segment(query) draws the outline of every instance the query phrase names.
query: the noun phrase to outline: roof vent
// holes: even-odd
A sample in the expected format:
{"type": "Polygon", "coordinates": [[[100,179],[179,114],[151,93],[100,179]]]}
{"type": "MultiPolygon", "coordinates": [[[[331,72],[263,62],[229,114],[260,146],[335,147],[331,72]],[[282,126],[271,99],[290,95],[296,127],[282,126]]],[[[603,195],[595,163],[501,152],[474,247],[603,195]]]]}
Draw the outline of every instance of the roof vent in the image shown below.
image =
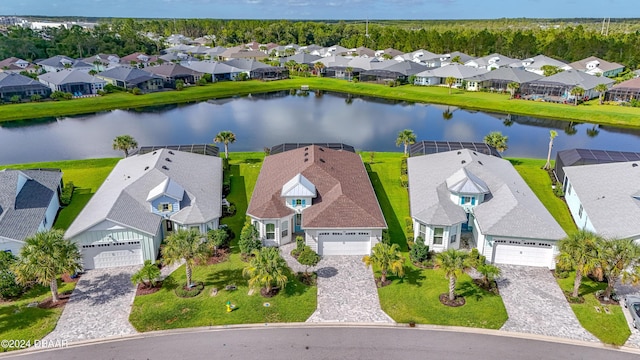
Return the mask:
{"type": "Polygon", "coordinates": [[[155,151],[151,154],[154,155],[158,152],[156,151],[155,151]]]}
{"type": "Polygon", "coordinates": [[[164,159],[168,162],[171,162],[172,160],[171,159],[167,157],[167,158],[164,159]]]}
{"type": "Polygon", "coordinates": [[[475,152],[472,152],[474,156],[475,154],[477,157],[477,153],[474,151],[475,152]]]}
{"type": "Polygon", "coordinates": [[[321,158],[320,157],[320,162],[325,163],[325,160],[321,158]]]}
{"type": "Polygon", "coordinates": [[[307,151],[308,149],[308,147],[305,147],[304,150],[307,151]]]}
{"type": "Polygon", "coordinates": [[[304,155],[305,157],[308,156],[308,152],[305,152],[304,155]]]}
{"type": "Polygon", "coordinates": [[[462,159],[461,164],[465,164],[466,162],[467,161],[463,160],[462,159]]]}
{"type": "Polygon", "coordinates": [[[169,154],[174,155],[174,151],[173,153],[170,149],[168,152],[169,154]]]}
{"type": "Polygon", "coordinates": [[[478,164],[482,165],[484,164],[480,161],[478,161],[478,164]]]}
{"type": "Polygon", "coordinates": [[[145,171],[149,169],[149,166],[146,166],[144,169],[145,171]]]}
{"type": "Polygon", "coordinates": [[[323,152],[324,152],[324,149],[321,147],[319,147],[319,150],[323,152]]]}
{"type": "Polygon", "coordinates": [[[638,167],[638,164],[636,163],[632,163],[632,167],[638,167]]]}
{"type": "Polygon", "coordinates": [[[163,164],[162,169],[167,170],[168,170],[170,169],[166,166],[164,165],[163,164]]]}
{"type": "Polygon", "coordinates": [[[461,151],[459,151],[458,150],[457,155],[461,155],[461,151]]]}
{"type": "Polygon", "coordinates": [[[308,160],[308,158],[304,158],[304,162],[307,162],[308,160]]]}

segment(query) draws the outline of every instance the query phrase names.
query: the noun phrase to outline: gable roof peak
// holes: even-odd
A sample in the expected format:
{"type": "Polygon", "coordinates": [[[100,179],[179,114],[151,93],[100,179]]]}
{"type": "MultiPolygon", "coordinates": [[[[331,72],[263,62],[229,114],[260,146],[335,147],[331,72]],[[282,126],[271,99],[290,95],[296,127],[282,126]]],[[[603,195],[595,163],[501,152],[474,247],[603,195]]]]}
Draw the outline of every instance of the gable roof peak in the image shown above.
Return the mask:
{"type": "Polygon", "coordinates": [[[314,184],[309,181],[305,176],[299,173],[282,186],[281,196],[286,197],[311,197],[315,198],[317,195],[316,189],[314,184]]]}

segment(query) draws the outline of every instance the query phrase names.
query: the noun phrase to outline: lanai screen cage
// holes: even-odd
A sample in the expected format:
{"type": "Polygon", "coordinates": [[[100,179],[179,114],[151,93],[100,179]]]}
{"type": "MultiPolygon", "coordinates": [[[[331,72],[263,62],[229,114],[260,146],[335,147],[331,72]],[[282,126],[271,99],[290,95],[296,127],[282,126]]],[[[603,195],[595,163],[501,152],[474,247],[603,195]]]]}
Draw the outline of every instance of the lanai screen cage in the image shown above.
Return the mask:
{"type": "Polygon", "coordinates": [[[466,149],[488,155],[492,155],[497,157],[501,157],[498,151],[494,148],[482,142],[469,142],[447,141],[436,141],[424,140],[411,145],[409,148],[409,156],[417,156],[445,152],[455,150],[466,149]]]}

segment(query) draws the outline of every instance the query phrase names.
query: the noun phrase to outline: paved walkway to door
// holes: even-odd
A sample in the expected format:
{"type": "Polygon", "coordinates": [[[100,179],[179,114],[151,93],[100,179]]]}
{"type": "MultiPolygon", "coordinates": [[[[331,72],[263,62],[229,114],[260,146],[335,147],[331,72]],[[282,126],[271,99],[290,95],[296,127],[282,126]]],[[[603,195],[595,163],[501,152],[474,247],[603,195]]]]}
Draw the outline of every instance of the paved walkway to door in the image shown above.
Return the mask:
{"type": "Polygon", "coordinates": [[[501,330],[558,337],[586,341],[599,341],[592,335],[581,326],[553,276],[547,268],[517,266],[509,265],[498,265],[502,271],[502,276],[497,282],[509,318],[501,330]]]}
{"type": "Polygon", "coordinates": [[[104,338],[137,333],[128,320],[133,300],[135,296],[135,288],[131,282],[131,275],[141,267],[137,266],[130,266],[104,269],[88,270],[80,278],[53,332],[46,336],[44,340],[73,342],[83,340],[104,338]]]}

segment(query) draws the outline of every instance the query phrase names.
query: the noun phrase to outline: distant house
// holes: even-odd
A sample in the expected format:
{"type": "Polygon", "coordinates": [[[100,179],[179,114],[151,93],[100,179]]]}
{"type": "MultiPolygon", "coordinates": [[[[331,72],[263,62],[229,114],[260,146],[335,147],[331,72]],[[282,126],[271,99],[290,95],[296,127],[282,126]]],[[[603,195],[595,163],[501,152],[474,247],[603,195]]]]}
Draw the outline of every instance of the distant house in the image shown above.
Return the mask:
{"type": "Polygon", "coordinates": [[[346,48],[339,45],[336,45],[332,46],[316,49],[308,52],[313,55],[317,55],[323,57],[340,56],[348,54],[349,50],[349,49],[346,48]]]}
{"type": "Polygon", "coordinates": [[[416,74],[414,85],[446,85],[445,79],[451,77],[456,80],[453,86],[458,87],[462,86],[464,82],[473,77],[479,75],[489,72],[489,70],[482,68],[476,68],[459,64],[453,64],[434,69],[424,71],[416,74]]]}
{"type": "Polygon", "coordinates": [[[250,77],[251,73],[259,69],[273,68],[272,66],[253,59],[231,59],[223,63],[236,69],[240,69],[244,72],[250,77]]]}
{"type": "Polygon", "coordinates": [[[514,168],[509,161],[467,149],[461,149],[408,158],[410,208],[415,234],[415,241],[422,241],[436,252],[454,249],[476,247],[491,263],[546,267],[554,269],[558,241],[567,235],[514,168]]]}
{"type": "Polygon", "coordinates": [[[76,96],[96,94],[101,90],[103,90],[107,82],[104,80],[75,69],[65,69],[58,72],[52,72],[43,74],[38,77],[40,82],[48,87],[53,91],[60,91],[72,94],[76,96]]]}
{"type": "Polygon", "coordinates": [[[522,67],[524,70],[535,73],[539,75],[544,75],[544,71],[542,68],[545,66],[551,66],[557,68],[561,70],[569,70],[573,68],[570,65],[564,62],[548,57],[544,55],[538,55],[531,58],[524,59],[521,63],[514,63],[513,66],[522,67]]]}
{"type": "Polygon", "coordinates": [[[565,199],[577,227],[592,231],[609,238],[627,238],[640,241],[640,189],[638,185],[640,177],[640,161],[608,163],[592,165],[572,166],[564,167],[565,178],[564,179],[565,199]]]}
{"type": "Polygon", "coordinates": [[[356,56],[368,58],[375,57],[375,50],[362,46],[359,47],[351,50],[349,50],[348,55],[352,56],[356,56]]]}
{"type": "Polygon", "coordinates": [[[404,52],[397,50],[393,48],[385,48],[387,49],[379,50],[375,51],[375,56],[379,58],[385,58],[392,59],[398,56],[400,56],[404,54],[404,52]]]}
{"type": "Polygon", "coordinates": [[[140,52],[136,52],[120,58],[120,64],[128,66],[134,65],[143,67],[153,63],[158,63],[158,56],[154,55],[148,55],[140,52]]]}
{"type": "Polygon", "coordinates": [[[143,91],[150,92],[164,89],[164,79],[158,75],[136,68],[125,66],[120,66],[105,71],[96,75],[97,77],[102,79],[112,85],[127,89],[138,88],[143,91]]]}
{"type": "Polygon", "coordinates": [[[269,56],[265,52],[257,50],[247,50],[241,46],[229,48],[217,56],[222,60],[243,59],[252,60],[261,60],[266,58],[269,56]]]}
{"type": "Polygon", "coordinates": [[[610,62],[596,57],[592,56],[569,64],[573,69],[587,73],[591,75],[599,75],[607,77],[613,77],[617,75],[624,70],[624,65],[619,64],[610,62]]]}
{"type": "Polygon", "coordinates": [[[432,68],[441,67],[443,59],[443,55],[430,52],[426,50],[421,49],[413,52],[408,53],[396,56],[393,60],[400,61],[412,61],[426,66],[432,68]]]}
{"type": "Polygon", "coordinates": [[[270,246],[280,246],[295,240],[296,235],[303,236],[307,245],[322,255],[368,255],[375,244],[381,241],[383,231],[387,226],[362,160],[358,154],[345,150],[336,150],[316,145],[300,145],[302,147],[267,156],[264,161],[246,213],[258,230],[263,244],[270,246]]]}
{"type": "Polygon", "coordinates": [[[640,99],[640,78],[632,78],[634,79],[627,80],[615,85],[608,90],[604,98],[609,101],[627,102],[633,99],[637,100],[640,99]]]}
{"type": "Polygon", "coordinates": [[[576,87],[580,87],[585,91],[581,98],[584,99],[591,99],[599,96],[599,92],[595,91],[595,87],[600,84],[604,84],[610,87],[614,82],[612,79],[602,76],[591,75],[585,72],[574,70],[567,70],[556,74],[523,84],[520,88],[520,92],[524,98],[531,99],[543,99],[544,101],[561,102],[568,102],[576,100],[573,94],[571,96],[571,90],[576,87]]]}
{"type": "Polygon", "coordinates": [[[508,91],[508,83],[515,83],[520,84],[540,79],[544,76],[538,74],[517,68],[504,67],[471,77],[467,79],[467,90],[475,91],[484,90],[503,92],[508,91]]]}
{"type": "Polygon", "coordinates": [[[207,74],[212,74],[212,81],[235,80],[239,74],[245,72],[245,70],[220,62],[214,61],[204,60],[206,61],[188,62],[183,65],[184,66],[195,71],[207,74]]]}
{"type": "Polygon", "coordinates": [[[142,264],[144,260],[156,261],[162,240],[173,231],[180,229],[195,229],[204,234],[209,230],[217,228],[221,214],[222,190],[222,160],[218,157],[166,149],[159,149],[148,153],[130,156],[119,161],[107,178],[65,233],[65,237],[77,244],[81,250],[85,269],[101,268],[142,264]]]}
{"type": "Polygon", "coordinates": [[[88,72],[93,69],[93,65],[80,60],[73,59],[66,56],[57,55],[50,58],[42,60],[36,61],[36,64],[40,65],[46,72],[55,72],[66,69],[70,68],[86,72],[88,72]]]}
{"type": "Polygon", "coordinates": [[[619,162],[640,161],[640,152],[625,152],[609,150],[579,149],[568,149],[566,150],[558,151],[556,155],[555,165],[554,169],[556,178],[559,182],[563,182],[565,177],[564,168],[570,166],[589,165],[619,162]]]}
{"type": "Polygon", "coordinates": [[[0,72],[0,101],[8,102],[14,96],[18,96],[22,99],[27,99],[34,95],[39,95],[46,98],[52,92],[48,87],[29,77],[10,72],[0,72]]]}
{"type": "Polygon", "coordinates": [[[16,72],[25,71],[30,64],[28,61],[15,57],[11,57],[0,61],[0,72],[5,72],[7,71],[12,72],[16,72]]]}
{"type": "Polygon", "coordinates": [[[372,69],[365,69],[359,73],[359,80],[363,82],[373,82],[384,83],[388,81],[397,81],[404,83],[408,81],[409,77],[425,71],[427,67],[419,63],[410,61],[404,62],[398,62],[394,60],[385,60],[378,63],[372,69]]]}
{"type": "Polygon", "coordinates": [[[311,69],[313,66],[313,62],[323,58],[319,57],[321,56],[306,54],[308,53],[297,53],[297,54],[290,56],[282,58],[280,60],[281,65],[284,66],[287,62],[292,61],[296,62],[298,64],[307,64],[311,69]]]}
{"type": "Polygon", "coordinates": [[[474,67],[474,68],[492,70],[497,69],[503,67],[507,67],[519,62],[520,60],[515,59],[496,53],[494,53],[489,55],[482,57],[470,60],[464,63],[465,66],[474,67]]]}
{"type": "Polygon", "coordinates": [[[176,80],[182,80],[186,84],[195,84],[203,75],[203,73],[183,66],[179,64],[169,63],[165,63],[160,65],[146,67],[145,71],[155,74],[163,78],[165,88],[175,88],[176,80]]]}
{"type": "Polygon", "coordinates": [[[34,235],[38,232],[51,229],[60,207],[59,198],[61,189],[62,173],[58,170],[10,170],[6,169],[0,171],[0,251],[7,251],[17,255],[24,244],[25,239],[34,235]]]}
{"type": "Polygon", "coordinates": [[[96,55],[83,59],[82,61],[88,64],[93,65],[93,70],[100,72],[110,68],[112,68],[120,65],[120,60],[121,60],[119,56],[115,54],[96,54],[96,55]]]}
{"type": "Polygon", "coordinates": [[[464,64],[469,61],[475,59],[475,57],[469,55],[458,51],[457,51],[446,54],[443,54],[441,58],[441,66],[444,66],[452,64],[464,64]]]}

